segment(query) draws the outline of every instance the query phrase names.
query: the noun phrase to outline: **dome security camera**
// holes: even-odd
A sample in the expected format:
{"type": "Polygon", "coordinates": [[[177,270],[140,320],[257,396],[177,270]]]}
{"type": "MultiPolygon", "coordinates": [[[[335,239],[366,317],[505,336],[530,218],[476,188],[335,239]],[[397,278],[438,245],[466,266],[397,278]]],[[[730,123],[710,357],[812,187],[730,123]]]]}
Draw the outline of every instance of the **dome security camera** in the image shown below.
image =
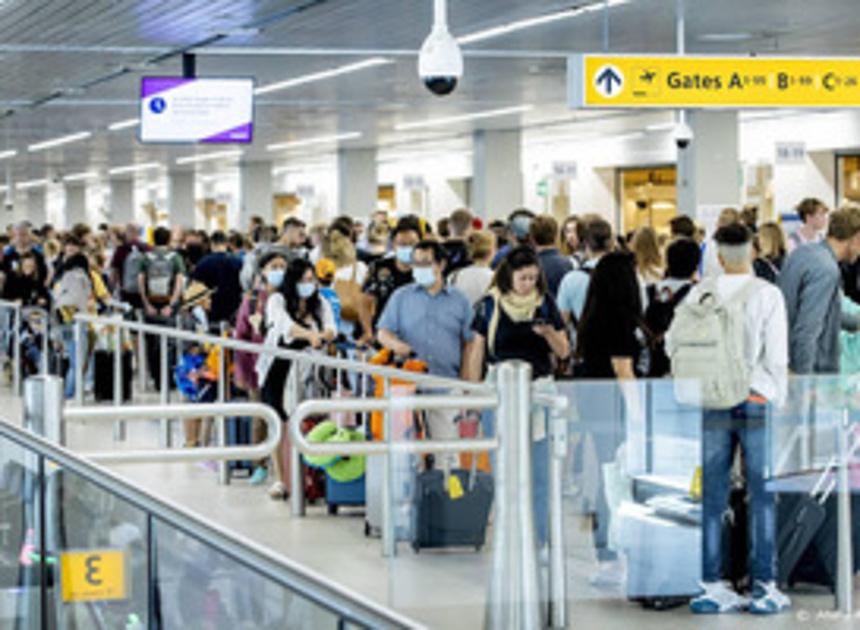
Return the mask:
{"type": "Polygon", "coordinates": [[[680,120],[675,126],[673,130],[673,136],[676,146],[681,150],[686,150],[692,142],[694,138],[694,133],[692,129],[686,121],[687,120],[680,120]]]}
{"type": "Polygon", "coordinates": [[[429,91],[438,96],[447,96],[455,90],[463,73],[463,57],[458,43],[449,32],[447,22],[447,0],[435,0],[435,18],[433,28],[431,32],[424,42],[420,51],[418,68],[419,76],[429,91]]]}

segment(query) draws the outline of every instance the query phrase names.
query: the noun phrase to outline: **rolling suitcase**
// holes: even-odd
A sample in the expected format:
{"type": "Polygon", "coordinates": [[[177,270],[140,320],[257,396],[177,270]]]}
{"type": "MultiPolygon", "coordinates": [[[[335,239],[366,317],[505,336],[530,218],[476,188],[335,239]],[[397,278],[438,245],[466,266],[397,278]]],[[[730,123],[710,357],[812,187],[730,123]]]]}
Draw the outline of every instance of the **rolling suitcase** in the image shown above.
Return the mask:
{"type": "Polygon", "coordinates": [[[449,475],[458,483],[446,482],[445,472],[438,470],[427,470],[417,475],[415,498],[415,536],[412,542],[413,549],[417,552],[424,548],[473,547],[479,551],[485,543],[487,525],[494,494],[493,477],[483,472],[455,469],[449,475]]]}
{"type": "MultiPolygon", "coordinates": [[[[114,398],[114,353],[106,350],[95,350],[94,355],[94,393],[96,401],[105,401],[112,402],[114,398]]],[[[133,370],[132,372],[132,351],[124,350],[121,355],[122,401],[128,403],[131,399],[133,370]]]]}
{"type": "Polygon", "coordinates": [[[336,515],[340,506],[361,506],[365,505],[365,483],[366,477],[363,475],[357,479],[349,482],[339,482],[326,475],[326,500],[328,513],[331,515],[336,515]]]}

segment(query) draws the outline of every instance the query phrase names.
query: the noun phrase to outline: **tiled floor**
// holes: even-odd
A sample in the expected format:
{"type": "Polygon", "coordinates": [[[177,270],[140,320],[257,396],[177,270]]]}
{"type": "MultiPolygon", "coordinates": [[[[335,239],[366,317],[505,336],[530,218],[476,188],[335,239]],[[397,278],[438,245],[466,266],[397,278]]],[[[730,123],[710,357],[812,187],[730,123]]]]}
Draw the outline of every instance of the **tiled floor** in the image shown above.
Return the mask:
{"type": "MultiPolygon", "coordinates": [[[[287,503],[270,501],[263,488],[253,487],[241,479],[228,486],[218,486],[214,472],[203,465],[133,465],[115,469],[143,487],[316,570],[372,600],[390,606],[434,628],[482,628],[490,552],[415,552],[401,544],[397,558],[383,560],[379,540],[365,538],[362,514],[358,510],[331,517],[320,507],[311,507],[304,519],[292,519],[287,503]]],[[[737,616],[703,618],[691,616],[684,607],[666,612],[648,612],[625,600],[621,594],[595,590],[587,584],[594,567],[587,524],[572,515],[567,522],[568,558],[569,627],[580,628],[694,629],[753,628],[796,629],[853,627],[852,620],[832,617],[832,596],[820,593],[794,594],[795,611],[768,619],[737,616]]],[[[68,427],[68,442],[73,451],[154,446],[158,443],[155,422],[130,423],[126,443],[114,444],[110,425],[82,424],[68,427]]],[[[0,405],[6,418],[16,422],[20,417],[21,401],[6,390],[0,390],[0,405]]]]}

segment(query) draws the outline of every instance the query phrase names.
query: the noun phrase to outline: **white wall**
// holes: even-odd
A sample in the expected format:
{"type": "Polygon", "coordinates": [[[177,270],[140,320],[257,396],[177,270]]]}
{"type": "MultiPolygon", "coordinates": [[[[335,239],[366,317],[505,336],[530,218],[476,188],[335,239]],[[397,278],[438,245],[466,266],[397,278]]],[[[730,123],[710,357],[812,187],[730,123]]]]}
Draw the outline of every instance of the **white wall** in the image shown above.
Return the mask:
{"type": "Polygon", "coordinates": [[[458,190],[451,186],[450,181],[472,178],[471,153],[462,153],[443,153],[433,156],[424,156],[414,159],[383,162],[379,167],[378,178],[380,185],[394,185],[396,192],[397,214],[402,215],[413,213],[418,214],[432,223],[467,204],[458,190]],[[418,208],[414,206],[411,192],[405,185],[406,176],[421,176],[426,184],[423,192],[424,208],[418,208]]]}

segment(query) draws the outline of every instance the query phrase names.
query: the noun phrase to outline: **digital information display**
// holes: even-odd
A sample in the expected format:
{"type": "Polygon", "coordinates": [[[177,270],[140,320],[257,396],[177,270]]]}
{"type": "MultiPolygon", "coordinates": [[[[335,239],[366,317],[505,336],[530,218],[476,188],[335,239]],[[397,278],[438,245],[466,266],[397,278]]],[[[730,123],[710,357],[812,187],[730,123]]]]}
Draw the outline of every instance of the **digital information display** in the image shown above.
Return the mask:
{"type": "Polygon", "coordinates": [[[141,85],[140,141],[144,143],[182,143],[247,144],[253,141],[254,81],[250,78],[192,78],[170,77],[143,77],[141,85]]]}

